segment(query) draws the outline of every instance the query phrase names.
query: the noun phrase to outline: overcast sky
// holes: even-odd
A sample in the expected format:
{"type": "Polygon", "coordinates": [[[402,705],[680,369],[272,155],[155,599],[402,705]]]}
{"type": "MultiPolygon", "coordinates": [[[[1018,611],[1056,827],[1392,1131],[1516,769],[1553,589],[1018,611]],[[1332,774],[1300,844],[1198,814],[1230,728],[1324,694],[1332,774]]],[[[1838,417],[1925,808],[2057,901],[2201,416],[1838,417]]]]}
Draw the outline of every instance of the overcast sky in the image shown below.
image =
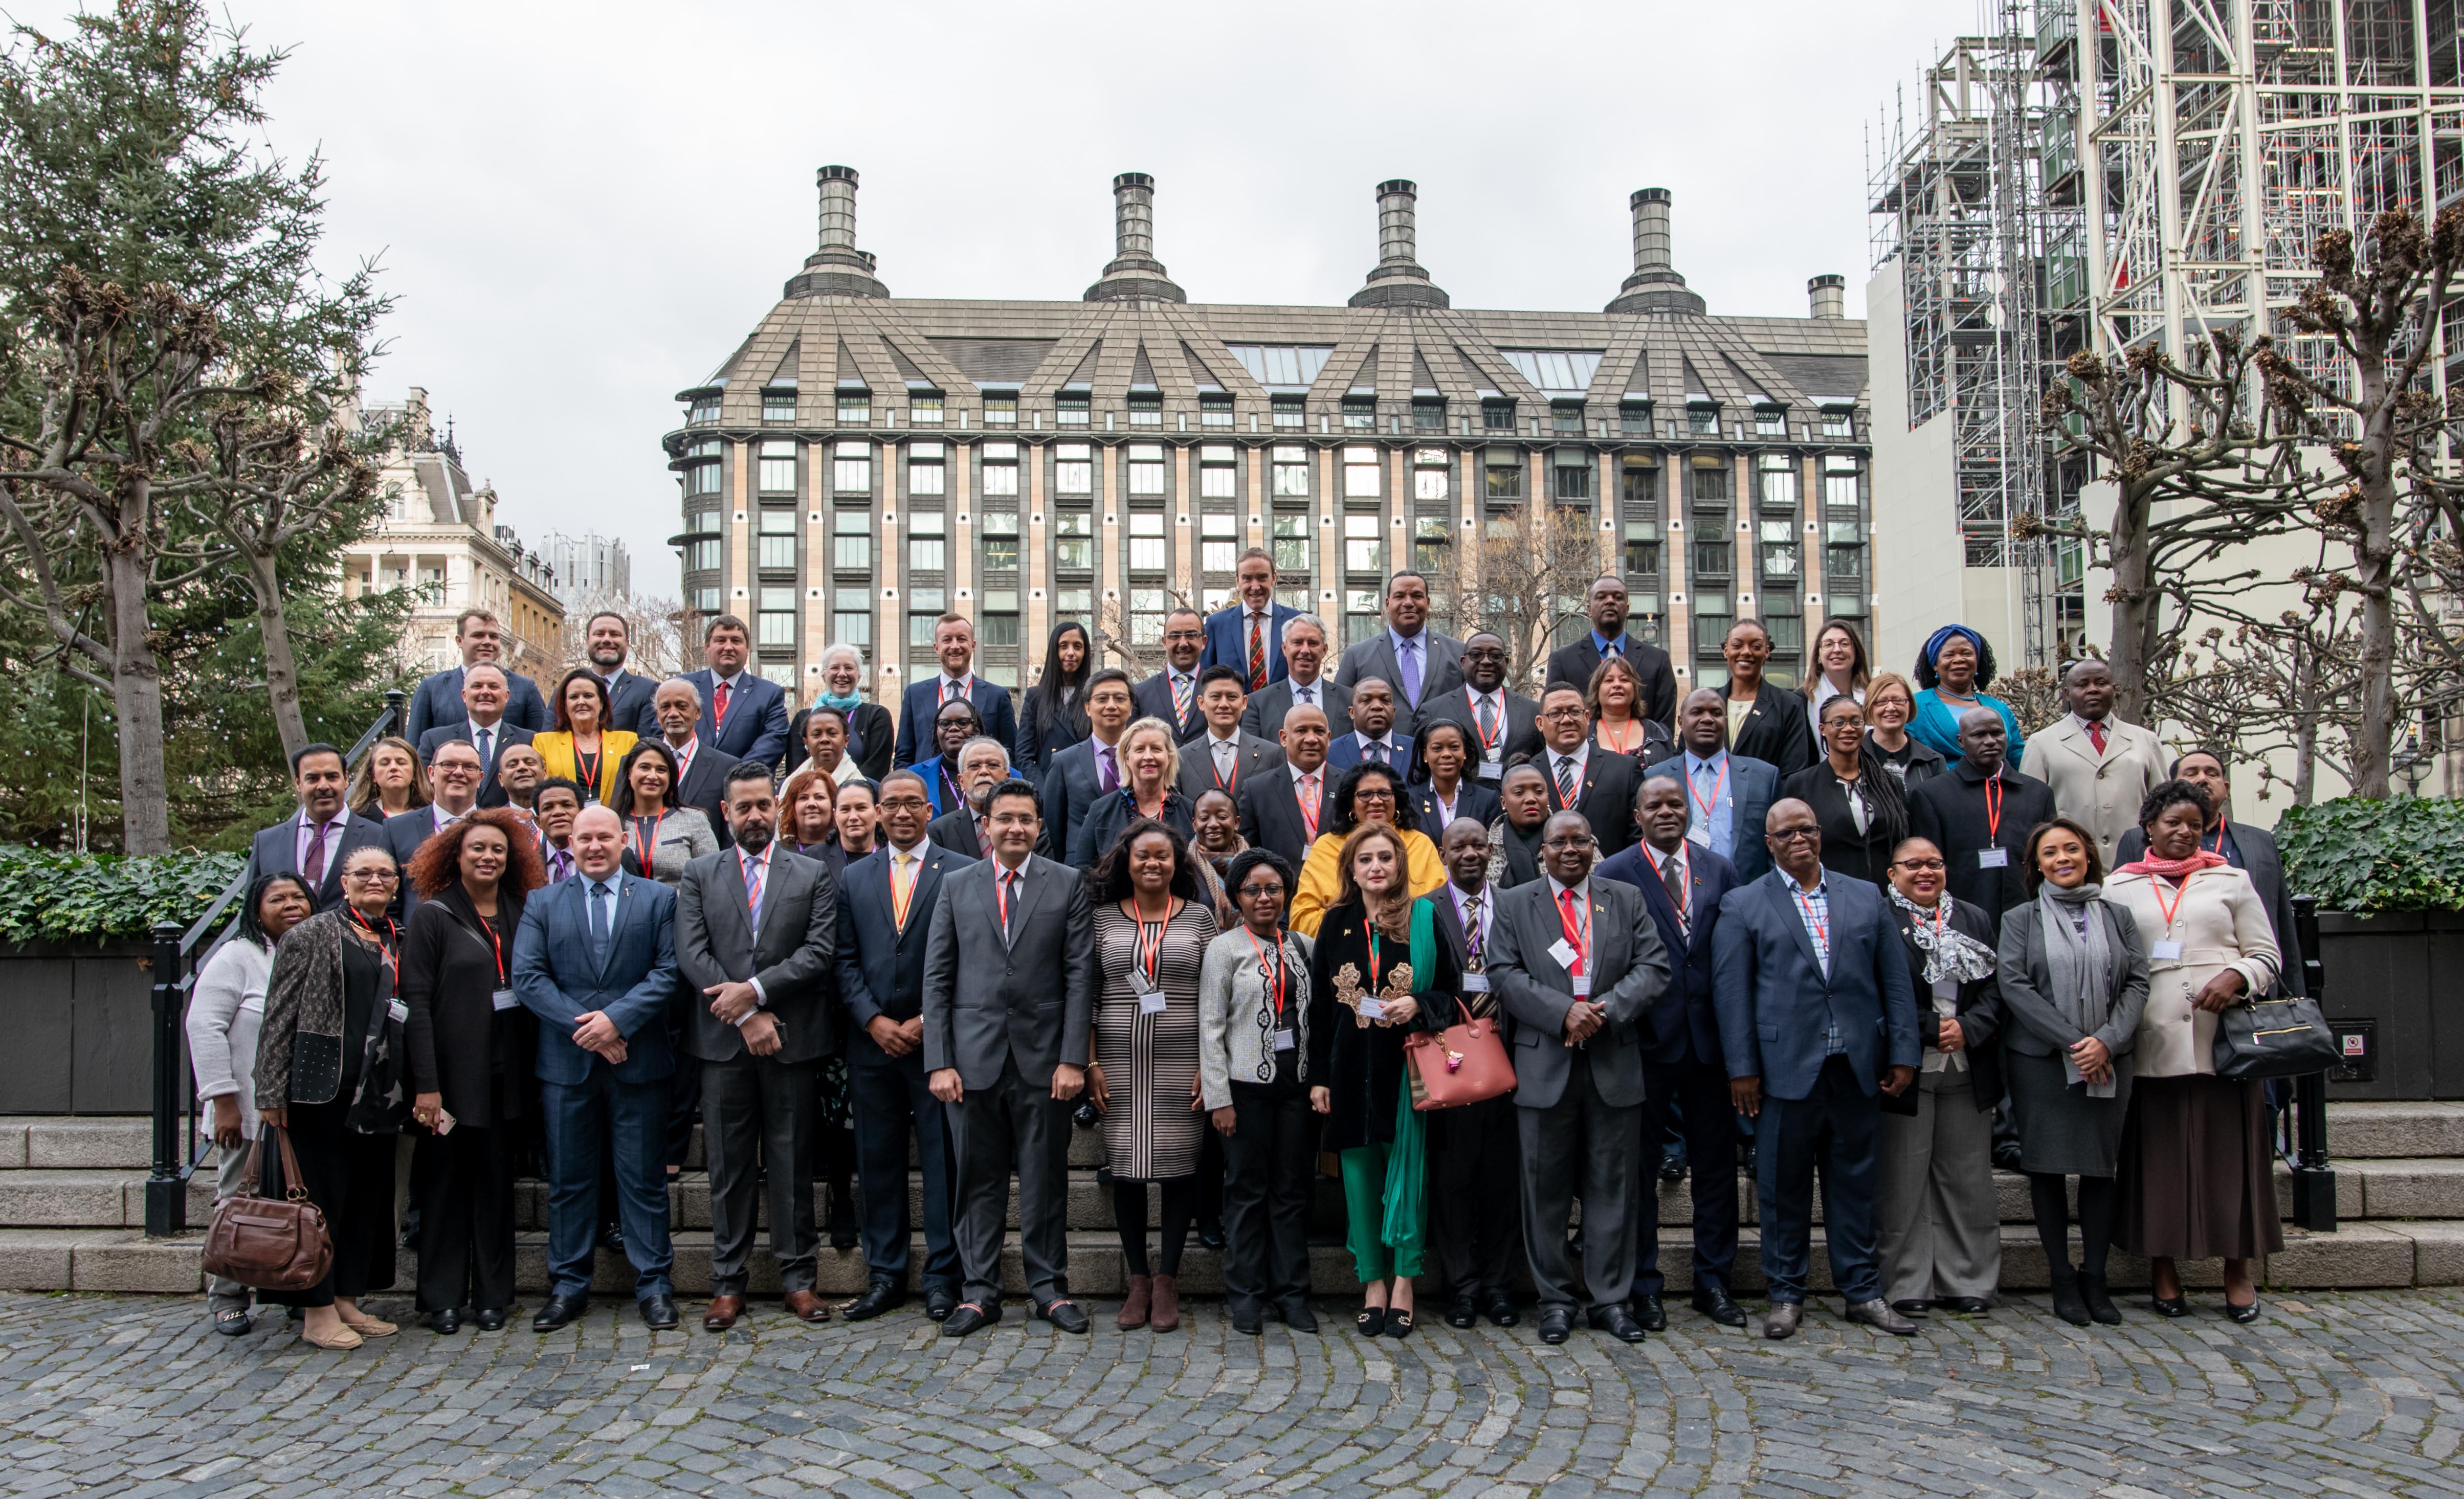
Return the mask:
{"type": "MultiPolygon", "coordinates": [[[[1266,4],[1194,7],[553,3],[228,0],[255,43],[293,50],[269,95],[271,142],[288,155],[322,148],[331,172],[328,264],[375,255],[398,305],[369,395],[386,401],[423,385],[519,532],[612,530],[629,544],[637,592],[674,594],[678,495],[658,442],[681,418],[672,394],[704,379],[774,304],[816,240],[815,167],[843,163],[860,170],[859,240],[897,297],[1077,298],[1111,255],[1111,175],[1137,169],[1156,178],[1156,253],[1194,301],[1341,303],[1375,262],[1375,184],[1400,175],[1419,184],[1419,260],[1461,307],[1597,309],[1630,270],[1629,192],[1650,185],[1673,190],[1675,263],[1715,313],[1803,316],[1810,275],[1845,274],[1851,317],[1861,317],[1869,256],[1863,184],[1873,122],[1948,36],[1976,28],[1976,0],[1634,0],[1581,6],[1266,4]]],[[[38,24],[74,7],[19,1],[11,13],[38,24]]]]}

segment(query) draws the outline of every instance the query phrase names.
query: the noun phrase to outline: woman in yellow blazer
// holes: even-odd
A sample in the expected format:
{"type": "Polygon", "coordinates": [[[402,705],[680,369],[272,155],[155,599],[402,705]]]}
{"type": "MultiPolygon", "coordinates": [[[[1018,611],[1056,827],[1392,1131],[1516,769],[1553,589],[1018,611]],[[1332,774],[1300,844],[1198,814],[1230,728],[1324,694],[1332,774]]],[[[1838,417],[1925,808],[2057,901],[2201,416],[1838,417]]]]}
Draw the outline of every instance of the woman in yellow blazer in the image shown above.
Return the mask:
{"type": "Polygon", "coordinates": [[[601,678],[588,669],[576,669],[565,674],[551,703],[555,729],[537,735],[532,742],[544,762],[546,778],[568,778],[581,786],[587,801],[605,805],[614,796],[621,762],[638,740],[635,732],[605,728],[611,714],[606,690],[601,678]]]}
{"type": "Polygon", "coordinates": [[[1341,850],[1352,833],[1363,823],[1381,823],[1397,829],[1405,853],[1405,871],[1410,895],[1417,899],[1445,883],[1446,873],[1436,845],[1416,827],[1416,815],[1402,789],[1399,775],[1385,765],[1367,761],[1346,771],[1333,795],[1331,820],[1308,850],[1291,905],[1290,929],[1315,938],[1325,912],[1341,898],[1341,850]]]}

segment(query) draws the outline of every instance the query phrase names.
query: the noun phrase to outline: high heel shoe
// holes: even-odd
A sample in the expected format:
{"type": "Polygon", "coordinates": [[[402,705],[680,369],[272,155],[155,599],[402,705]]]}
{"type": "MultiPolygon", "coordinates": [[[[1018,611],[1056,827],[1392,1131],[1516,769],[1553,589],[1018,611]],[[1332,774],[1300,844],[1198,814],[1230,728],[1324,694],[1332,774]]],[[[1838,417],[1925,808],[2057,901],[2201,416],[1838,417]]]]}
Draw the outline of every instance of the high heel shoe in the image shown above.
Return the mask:
{"type": "Polygon", "coordinates": [[[1365,1306],[1356,1313],[1355,1320],[1356,1331],[1365,1337],[1376,1337],[1384,1332],[1389,1310],[1383,1307],[1365,1306]]]}
{"type": "Polygon", "coordinates": [[[2150,1308],[2156,1313],[2167,1318],[2180,1318],[2189,1316],[2190,1311],[2186,1296],[2178,1293],[2170,1297],[2157,1295],[2150,1291],[2150,1308]]]}
{"type": "Polygon", "coordinates": [[[2233,1322],[2246,1325],[2257,1321],[2260,1311],[2259,1304],[2254,1292],[2254,1300],[2245,1304],[2233,1302],[2228,1298],[2224,1308],[2225,1314],[2233,1322]]]}

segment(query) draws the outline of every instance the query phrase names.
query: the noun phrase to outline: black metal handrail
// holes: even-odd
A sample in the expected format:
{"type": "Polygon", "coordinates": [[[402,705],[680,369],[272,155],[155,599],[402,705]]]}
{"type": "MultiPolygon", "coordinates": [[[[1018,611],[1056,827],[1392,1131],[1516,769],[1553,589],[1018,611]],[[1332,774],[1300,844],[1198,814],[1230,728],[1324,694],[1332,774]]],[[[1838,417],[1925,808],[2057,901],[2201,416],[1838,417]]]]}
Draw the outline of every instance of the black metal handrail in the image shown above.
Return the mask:
{"type": "MultiPolygon", "coordinates": [[[[2302,1228],[2332,1233],[2338,1226],[2336,1178],[2329,1153],[2324,1071],[2295,1078],[2289,1112],[2294,1222],[2302,1228]]],[[[2325,981],[2316,896],[2301,894],[2293,896],[2296,929],[2303,957],[2302,977],[2306,994],[2323,1003],[2325,981]]]]}
{"type": "MultiPolygon", "coordinates": [[[[204,1145],[199,1138],[195,1092],[185,1056],[184,1020],[196,974],[236,929],[238,916],[230,907],[244,893],[250,876],[245,866],[192,925],[160,922],[152,930],[152,1163],[145,1188],[145,1232],[155,1238],[185,1232],[187,1181],[204,1160],[204,1145]]],[[[397,689],[385,692],[386,707],[344,757],[346,775],[379,739],[406,723],[405,693],[397,689]]]]}

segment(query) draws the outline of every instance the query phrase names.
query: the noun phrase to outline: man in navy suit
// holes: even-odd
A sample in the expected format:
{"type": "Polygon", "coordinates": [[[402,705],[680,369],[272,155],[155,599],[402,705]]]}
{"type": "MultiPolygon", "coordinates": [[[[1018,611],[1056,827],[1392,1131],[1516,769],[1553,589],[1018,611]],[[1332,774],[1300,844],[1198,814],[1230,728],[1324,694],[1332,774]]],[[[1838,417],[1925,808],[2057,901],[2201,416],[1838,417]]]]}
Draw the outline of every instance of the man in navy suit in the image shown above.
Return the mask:
{"type": "Polygon", "coordinates": [[[1199,698],[1199,672],[1206,636],[1205,619],[1195,610],[1185,607],[1174,609],[1166,618],[1164,639],[1166,668],[1138,683],[1133,691],[1134,717],[1155,717],[1174,727],[1176,743],[1185,743],[1204,732],[1205,719],[1199,698]]]}
{"type": "Polygon", "coordinates": [[[594,805],[578,815],[571,838],[578,873],[531,898],[513,945],[512,982],[517,998],[539,1019],[536,1069],[540,1082],[549,1198],[549,1296],[533,1320],[537,1331],[560,1329],[584,1314],[595,1264],[601,1148],[611,1138],[625,1249],[636,1272],[636,1298],[644,1322],[654,1329],[675,1328],[664,1141],[674,1061],[666,1022],[680,986],[674,935],[677,896],[663,884],[622,872],[623,828],[616,813],[594,805]]]}
{"type": "Polygon", "coordinates": [[[1623,577],[1606,573],[1594,582],[1586,605],[1593,628],[1580,639],[1552,652],[1549,659],[1545,687],[1569,686],[1587,693],[1594,672],[1609,654],[1621,654],[1634,668],[1643,682],[1642,700],[1636,706],[1637,716],[1672,728],[1678,704],[1676,681],[1669,653],[1658,647],[1633,638],[1626,629],[1630,599],[1623,577]]]}
{"type": "Polygon", "coordinates": [[[629,651],[629,626],[623,615],[604,610],[590,617],[585,628],[585,649],[589,668],[603,680],[610,701],[608,727],[629,731],[646,739],[659,736],[660,728],[654,707],[654,695],[659,680],[625,670],[629,651]]]}
{"type": "Polygon", "coordinates": [[[1734,863],[1740,882],[1755,880],[1771,867],[1761,830],[1768,811],[1780,793],[1778,771],[1767,762],[1730,754],[1727,748],[1727,702],[1722,693],[1705,688],[1688,694],[1680,713],[1680,755],[1647,767],[1645,777],[1672,776],[1686,788],[1689,800],[1689,839],[1734,863]]]}
{"type": "Polygon", "coordinates": [[[927,1252],[923,1272],[927,1313],[936,1322],[947,1319],[959,1298],[962,1275],[953,1226],[955,1162],[944,1107],[929,1092],[922,1056],[922,1003],[926,939],[944,876],[976,861],[927,840],[931,808],[922,781],[911,770],[893,770],[880,785],[881,847],[847,867],[841,885],[837,958],[840,992],[852,1023],[847,1057],[849,1091],[854,1118],[869,1288],[842,1310],[850,1322],[878,1316],[904,1302],[910,1271],[908,1150],[911,1123],[922,1174],[922,1214],[927,1252]]]}
{"type": "Polygon", "coordinates": [[[1127,767],[1120,758],[1120,740],[1133,714],[1133,683],[1125,670],[1108,666],[1091,672],[1083,691],[1091,735],[1054,756],[1045,772],[1042,788],[1045,799],[1044,843],[1037,850],[1046,858],[1060,860],[1090,809],[1100,798],[1118,790],[1126,782],[1127,767]]]}
{"type": "Polygon", "coordinates": [[[956,699],[972,702],[981,722],[980,731],[999,740],[1016,761],[1018,754],[1018,733],[1015,707],[1009,691],[972,672],[972,660],[976,643],[971,622],[961,615],[951,613],[939,617],[935,628],[935,646],[942,670],[933,677],[909,684],[903,698],[893,756],[894,766],[906,767],[934,751],[931,737],[920,733],[920,726],[933,725],[937,705],[956,699]]]}
{"type": "Polygon", "coordinates": [[[1541,701],[1539,726],[1544,738],[1543,752],[1534,758],[1546,780],[1551,811],[1577,811],[1591,825],[1603,856],[1624,851],[1634,841],[1633,817],[1639,776],[1633,757],[1605,750],[1591,737],[1590,722],[1581,694],[1566,687],[1548,688],[1541,701]]]}
{"type": "Polygon", "coordinates": [[[1379,678],[1368,675],[1352,684],[1351,709],[1353,731],[1330,741],[1326,759],[1327,770],[1336,774],[1368,761],[1377,760],[1394,769],[1399,785],[1408,774],[1418,748],[1412,736],[1397,730],[1396,697],[1392,685],[1379,678]]]}
{"type": "MultiPolygon", "coordinates": [[[[1643,841],[1601,863],[1598,873],[1641,891],[1677,973],[1653,1012],[1654,1045],[1645,1050],[1646,1141],[1657,1142],[1682,1134],[1692,1182],[1692,1306],[1721,1325],[1743,1327],[1748,1318],[1728,1293],[1738,1244],[1737,1133],[1721,1043],[1713,982],[1713,951],[1721,902],[1738,879],[1731,862],[1688,840],[1684,786],[1673,776],[1646,779],[1636,810],[1643,841]]],[[[1665,1326],[1657,1193],[1647,1189],[1638,1197],[1635,1300],[1638,1318],[1652,1332],[1665,1326]]]]}
{"type": "MultiPolygon", "coordinates": [[[[456,640],[463,665],[425,677],[411,695],[404,736],[416,745],[431,727],[463,716],[461,694],[465,669],[484,661],[504,668],[505,658],[502,629],[495,616],[484,607],[465,608],[456,620],[456,640]]],[[[536,733],[552,728],[552,718],[546,703],[535,681],[507,670],[511,689],[505,716],[517,725],[536,733]]]]}
{"type": "Polygon", "coordinates": [[[1713,978],[1722,1041],[1735,1111],[1757,1120],[1757,1184],[1762,1261],[1771,1301],[1763,1334],[1780,1340],[1796,1332],[1806,1292],[1815,1175],[1819,1166],[1829,1259],[1848,1317],[1904,1337],[1918,1329],[1881,1297],[1874,1207],[1881,1092],[1897,1098],[1913,1084],[1920,1057],[1917,1008],[1904,950],[1881,893],[1866,881],[1828,876],[1820,863],[1820,826],[1810,805],[1790,797],[1770,807],[1765,840],[1775,868],[1724,898],[1714,940],[1713,978]]]}
{"type": "Polygon", "coordinates": [[[702,690],[689,678],[678,677],[660,683],[653,695],[654,715],[659,733],[679,765],[676,792],[678,805],[701,809],[723,849],[733,840],[724,817],[725,779],[734,762],[708,748],[699,731],[704,718],[702,690]]]}
{"type": "Polygon", "coordinates": [[[728,765],[747,760],[773,765],[785,754],[789,723],[782,688],[746,668],[751,650],[749,630],[741,620],[727,614],[711,619],[705,629],[704,654],[710,666],[685,675],[702,698],[702,712],[696,733],[703,746],[728,765]]]}
{"type": "Polygon", "coordinates": [[[1255,693],[1286,677],[1289,667],[1283,654],[1280,637],[1284,623],[1301,611],[1273,601],[1277,570],[1269,553],[1254,546],[1241,556],[1235,573],[1239,602],[1204,619],[1205,643],[1200,670],[1226,665],[1240,672],[1246,692],[1255,693]]]}
{"type": "Polygon", "coordinates": [[[507,673],[495,664],[482,662],[464,669],[462,697],[466,716],[457,721],[439,723],[422,736],[415,748],[423,763],[432,761],[437,749],[450,739],[473,744],[482,766],[477,803],[480,806],[503,805],[507,800],[496,780],[497,760],[504,748],[532,741],[533,732],[507,721],[504,716],[509,695],[507,673]]]}
{"type": "Polygon", "coordinates": [[[291,758],[299,810],[297,814],[256,833],[242,882],[243,889],[264,874],[280,873],[301,874],[319,909],[329,909],[340,894],[340,872],[348,854],[361,847],[386,847],[383,822],[352,813],[346,807],[347,774],[341,751],[330,744],[316,742],[304,745],[291,758]]]}

